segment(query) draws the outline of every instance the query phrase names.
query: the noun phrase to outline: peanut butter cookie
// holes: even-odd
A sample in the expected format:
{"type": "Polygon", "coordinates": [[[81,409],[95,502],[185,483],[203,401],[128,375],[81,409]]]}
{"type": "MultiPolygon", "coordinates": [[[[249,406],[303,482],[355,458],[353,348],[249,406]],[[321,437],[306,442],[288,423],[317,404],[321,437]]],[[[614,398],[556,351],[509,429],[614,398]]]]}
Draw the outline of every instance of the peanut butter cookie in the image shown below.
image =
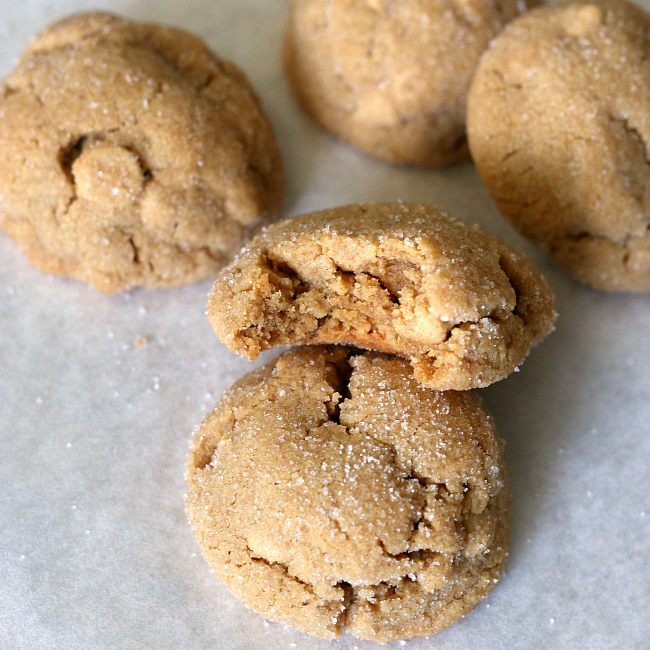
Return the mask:
{"type": "Polygon", "coordinates": [[[469,144],[479,173],[505,216],[525,235],[548,251],[562,267],[580,280],[600,289],[615,291],[650,291],[650,58],[650,15],[625,0],[552,4],[536,10],[508,25],[482,59],[471,88],[468,112],[469,144]]]}
{"type": "Polygon", "coordinates": [[[292,0],[285,46],[285,70],[297,99],[309,114],[324,127],[361,149],[389,162],[439,165],[468,157],[465,133],[466,98],[471,79],[480,56],[494,36],[527,5],[524,0],[412,0],[292,0]]]}
{"type": "Polygon", "coordinates": [[[417,379],[431,388],[459,390],[485,386],[508,375],[524,360],[531,347],[550,333],[555,317],[553,296],[546,282],[532,264],[494,236],[456,220],[435,206],[396,203],[348,206],[304,215],[279,222],[257,235],[216,280],[208,301],[208,316],[216,334],[232,350],[254,359],[259,352],[278,345],[340,343],[396,354],[410,359],[417,379]]]}
{"type": "Polygon", "coordinates": [[[185,284],[214,276],[256,229],[273,218],[279,210],[283,185],[282,164],[272,129],[251,86],[235,65],[218,59],[198,37],[175,28],[130,22],[109,14],[93,13],[74,16],[53,25],[30,44],[13,72],[0,84],[0,224],[20,245],[29,259],[41,270],[89,282],[108,294],[139,286],[153,287],[185,284]]]}
{"type": "Polygon", "coordinates": [[[186,506],[192,528],[210,566],[236,596],[262,615],[325,639],[340,636],[342,632],[382,642],[437,633],[468,612],[495,586],[508,553],[509,497],[501,440],[475,392],[436,392],[415,382],[408,362],[377,353],[354,354],[348,347],[297,348],[236,383],[195,433],[188,462],[186,506]]]}

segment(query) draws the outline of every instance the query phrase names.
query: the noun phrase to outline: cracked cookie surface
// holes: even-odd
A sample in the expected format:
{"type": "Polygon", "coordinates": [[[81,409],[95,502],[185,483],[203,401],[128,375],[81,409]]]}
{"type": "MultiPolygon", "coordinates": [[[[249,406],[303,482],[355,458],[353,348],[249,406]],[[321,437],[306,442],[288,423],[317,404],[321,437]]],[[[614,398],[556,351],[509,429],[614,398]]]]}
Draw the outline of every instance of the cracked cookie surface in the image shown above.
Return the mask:
{"type": "Polygon", "coordinates": [[[650,155],[650,16],[630,2],[605,0],[601,2],[560,3],[538,9],[510,24],[497,38],[480,63],[471,88],[468,106],[468,138],[478,171],[502,212],[520,231],[550,253],[560,265],[578,279],[600,289],[616,291],[650,291],[650,155]]]}
{"type": "Polygon", "coordinates": [[[526,2],[513,0],[402,0],[398,3],[387,0],[292,0],[285,44],[285,70],[298,101],[312,117],[324,127],[361,149],[389,162],[439,165],[468,157],[465,133],[466,98],[471,79],[481,54],[494,36],[526,7],[526,2]]]}
{"type": "Polygon", "coordinates": [[[461,390],[485,386],[508,375],[524,360],[530,349],[550,332],[555,318],[553,295],[543,277],[531,263],[495,237],[475,227],[469,227],[433,205],[396,203],[348,206],[299,216],[274,224],[254,238],[233,262],[220,273],[208,298],[208,316],[216,334],[232,350],[255,359],[260,351],[279,345],[341,343],[399,355],[411,360],[417,380],[432,388],[461,390]]]}
{"type": "Polygon", "coordinates": [[[359,353],[343,346],[296,348],[235,383],[195,432],[188,460],[186,507],[191,525],[207,561],[231,591],[259,614],[323,638],[333,638],[345,631],[361,638],[388,641],[432,634],[452,624],[486,596],[498,580],[508,551],[509,495],[501,441],[476,392],[432,391],[415,381],[407,361],[377,353],[359,353]]]}
{"type": "Polygon", "coordinates": [[[212,277],[256,230],[273,219],[279,210],[284,181],[279,151],[271,127],[249,82],[233,64],[218,59],[197,36],[175,28],[130,22],[109,14],[94,13],[76,15],[52,25],[29,45],[12,73],[0,84],[0,226],[18,242],[29,259],[41,270],[89,282],[100,290],[110,294],[137,286],[157,287],[184,284],[212,277]]]}

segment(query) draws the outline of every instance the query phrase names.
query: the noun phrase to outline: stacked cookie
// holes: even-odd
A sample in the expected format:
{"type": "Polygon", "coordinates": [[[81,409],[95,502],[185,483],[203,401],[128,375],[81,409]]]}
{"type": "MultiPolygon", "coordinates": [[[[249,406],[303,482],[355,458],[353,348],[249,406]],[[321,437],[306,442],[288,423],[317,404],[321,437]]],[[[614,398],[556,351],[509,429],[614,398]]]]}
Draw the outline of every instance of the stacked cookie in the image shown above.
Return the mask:
{"type": "Polygon", "coordinates": [[[503,445],[476,392],[464,390],[487,385],[506,376],[523,361],[530,348],[550,332],[555,318],[553,297],[544,279],[529,262],[495,237],[459,222],[434,206],[398,203],[345,207],[296,217],[274,224],[254,238],[217,279],[209,297],[208,315],[217,335],[231,349],[252,358],[276,345],[310,345],[292,350],[236,383],[195,432],[188,461],[187,509],[192,527],[208,562],[233,593],[263,615],[326,639],[345,632],[383,642],[432,634],[456,622],[491,590],[502,571],[507,552],[509,500],[503,445]]]}

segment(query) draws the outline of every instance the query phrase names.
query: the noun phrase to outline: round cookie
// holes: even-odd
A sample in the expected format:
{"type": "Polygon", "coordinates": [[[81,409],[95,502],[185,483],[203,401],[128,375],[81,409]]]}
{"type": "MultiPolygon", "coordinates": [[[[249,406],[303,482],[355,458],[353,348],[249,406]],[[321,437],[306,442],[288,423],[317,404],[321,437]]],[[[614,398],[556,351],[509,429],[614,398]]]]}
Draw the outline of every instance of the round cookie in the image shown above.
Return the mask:
{"type": "Polygon", "coordinates": [[[285,43],[285,70],[297,99],[307,112],[324,127],[366,152],[393,163],[417,163],[425,165],[441,165],[468,157],[465,128],[467,90],[480,56],[494,36],[526,7],[526,1],[508,0],[402,0],[397,3],[387,0],[292,0],[285,43]]]}
{"type": "Polygon", "coordinates": [[[524,257],[490,234],[462,223],[433,205],[395,203],[348,206],[299,216],[278,222],[256,236],[232,263],[218,275],[208,300],[208,316],[216,334],[231,350],[255,359],[259,352],[278,345],[340,343],[396,354],[411,360],[417,380],[437,390],[479,388],[505,377],[525,359],[531,347],[550,333],[555,317],[553,294],[542,276],[524,257]]]}
{"type": "Polygon", "coordinates": [[[648,149],[650,139],[650,16],[624,0],[596,2],[560,3],[539,8],[509,25],[482,58],[471,88],[468,107],[468,141],[480,175],[502,211],[518,230],[549,252],[561,266],[578,279],[600,289],[616,291],[650,291],[650,173],[648,149]]]}
{"type": "Polygon", "coordinates": [[[154,287],[184,284],[212,277],[259,227],[273,219],[279,210],[284,181],[281,160],[273,131],[249,82],[233,64],[218,59],[198,37],[176,28],[130,22],[109,14],[93,13],[73,16],[50,27],[30,44],[12,73],[0,84],[0,224],[20,245],[29,259],[41,270],[89,282],[103,292],[112,293],[138,286],[154,287]]]}
{"type": "Polygon", "coordinates": [[[186,508],[193,531],[210,566],[231,591],[259,614],[322,638],[335,638],[345,631],[356,636],[383,642],[433,634],[452,624],[483,599],[496,583],[508,554],[509,494],[501,440],[475,392],[437,392],[417,384],[406,361],[376,353],[356,353],[343,346],[296,348],[236,383],[195,432],[188,461],[186,508]]]}

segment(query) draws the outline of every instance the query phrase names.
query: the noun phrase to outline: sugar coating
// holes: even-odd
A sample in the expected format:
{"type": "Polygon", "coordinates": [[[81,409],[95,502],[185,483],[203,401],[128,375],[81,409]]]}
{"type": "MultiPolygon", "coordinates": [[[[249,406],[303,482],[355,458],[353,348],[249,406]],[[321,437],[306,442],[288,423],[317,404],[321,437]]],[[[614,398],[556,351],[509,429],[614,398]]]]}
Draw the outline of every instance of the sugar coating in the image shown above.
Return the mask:
{"type": "Polygon", "coordinates": [[[249,82],[233,64],[218,59],[198,37],[176,28],[130,22],[109,14],[92,13],[73,16],[51,26],[31,43],[12,72],[0,85],[0,224],[20,245],[29,259],[41,270],[86,281],[108,294],[139,286],[155,287],[189,283],[213,276],[255,231],[274,217],[279,209],[284,180],[279,151],[271,127],[249,82]]]}
{"type": "MultiPolygon", "coordinates": [[[[394,163],[412,162],[427,165],[440,165],[468,157],[465,133],[466,98],[471,79],[480,57],[490,41],[507,23],[527,8],[524,0],[374,0],[292,0],[285,43],[285,69],[295,95],[307,112],[324,127],[363,150],[394,163]]],[[[539,3],[531,0],[529,7],[539,3]]]]}
{"type": "Polygon", "coordinates": [[[485,386],[508,375],[524,360],[531,347],[549,334],[556,316],[551,289],[533,265],[496,237],[451,217],[441,209],[431,205],[395,203],[348,206],[299,216],[274,224],[254,238],[235,260],[219,274],[208,299],[208,316],[216,334],[232,350],[251,358],[276,345],[343,343],[399,355],[411,360],[416,378],[431,388],[460,390],[485,386]]]}
{"type": "Polygon", "coordinates": [[[340,636],[342,632],[382,642],[437,633],[465,614],[495,586],[507,556],[509,494],[501,440],[475,392],[433,391],[415,381],[407,361],[377,353],[357,353],[343,346],[295,348],[237,382],[196,430],[188,459],[186,507],[192,529],[209,564],[234,595],[262,615],[325,639],[340,636]]]}
{"type": "Polygon", "coordinates": [[[650,291],[650,102],[650,16],[629,2],[605,0],[598,2],[563,3],[542,7],[511,23],[495,41],[481,61],[470,91],[468,110],[468,132],[470,148],[480,175],[505,216],[525,235],[547,250],[572,276],[597,288],[614,291],[650,291]]]}

